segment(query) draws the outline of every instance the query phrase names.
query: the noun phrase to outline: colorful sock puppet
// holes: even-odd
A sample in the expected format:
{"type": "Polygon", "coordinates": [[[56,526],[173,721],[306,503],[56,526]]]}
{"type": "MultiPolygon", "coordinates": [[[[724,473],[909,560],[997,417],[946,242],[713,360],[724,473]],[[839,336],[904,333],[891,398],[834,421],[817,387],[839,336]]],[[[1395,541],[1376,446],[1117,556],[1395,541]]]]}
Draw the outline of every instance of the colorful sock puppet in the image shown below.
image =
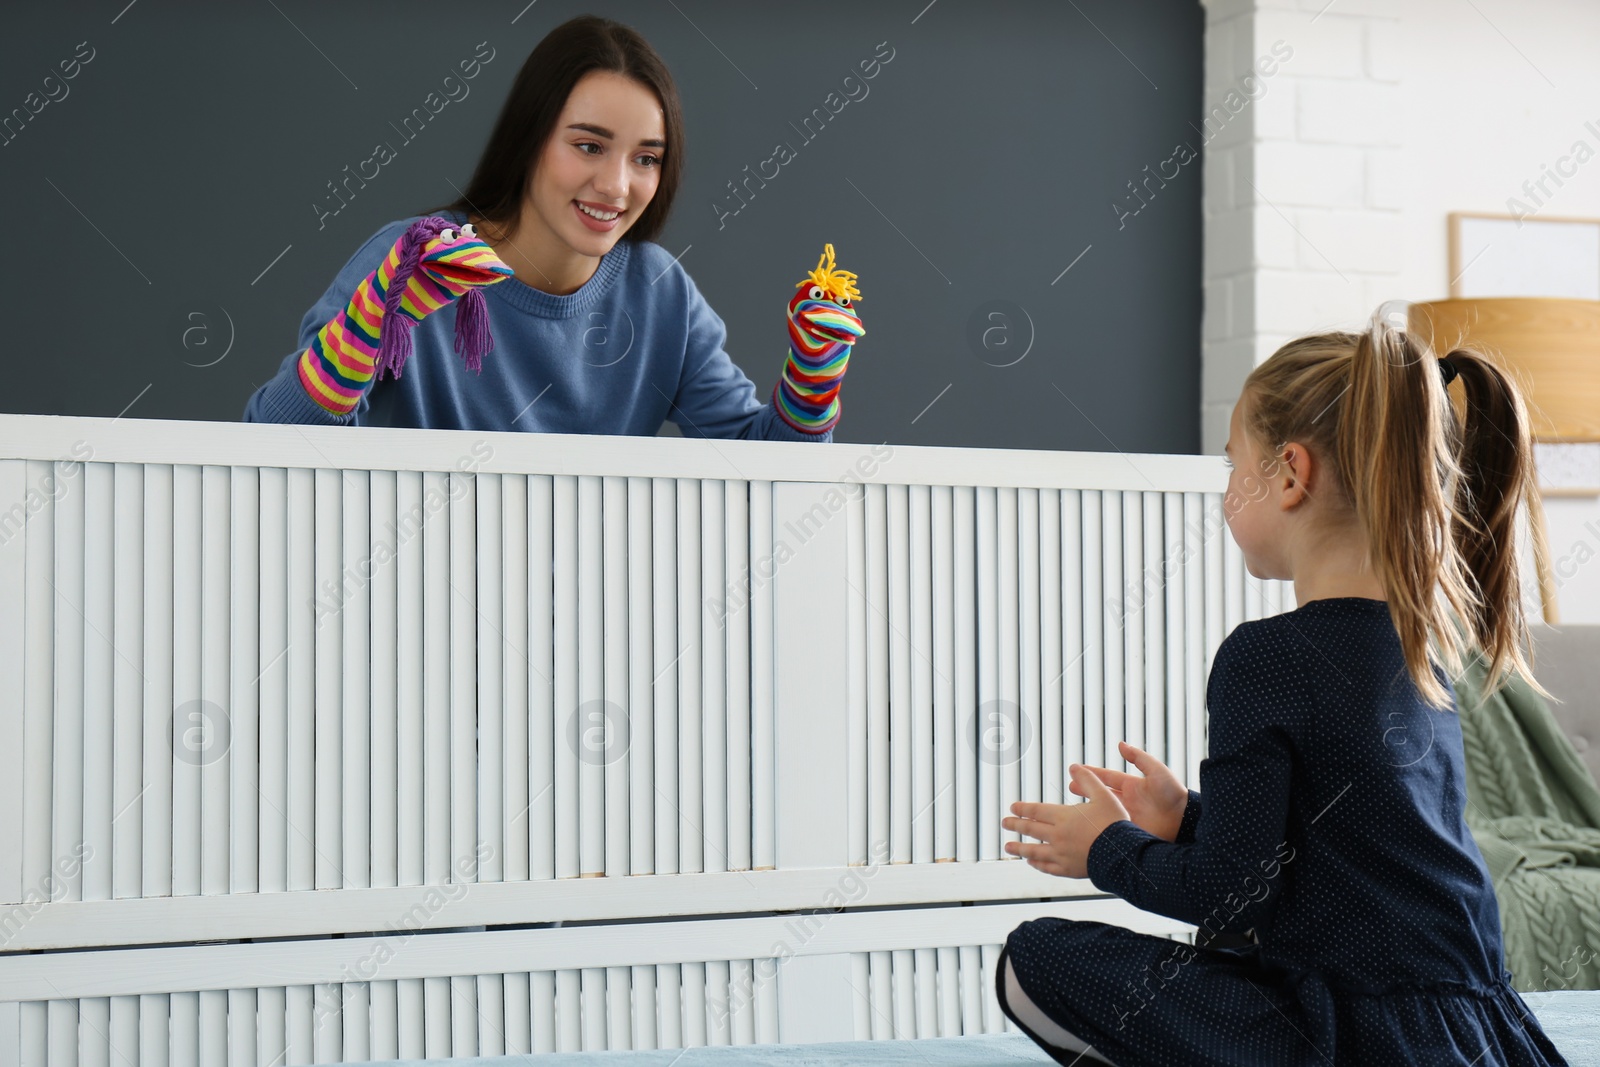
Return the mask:
{"type": "Polygon", "coordinates": [[[358,284],[346,308],[324,325],[301,356],[297,367],[302,386],[313,401],[336,416],[349,416],[368,387],[387,370],[397,379],[411,352],[410,331],[422,318],[463,297],[457,313],[454,347],[469,369],[481,371],[481,359],[494,347],[481,288],[505,279],[513,274],[469,225],[460,226],[440,217],[427,217],[414,222],[394,244],[384,261],[358,284]]]}
{"type": "Polygon", "coordinates": [[[790,349],[781,378],[774,388],[773,401],[777,413],[788,425],[802,432],[820,434],[835,427],[842,409],[838,394],[854,342],[865,332],[852,305],[861,299],[853,273],[835,268],[833,245],[829,243],[815,270],[799,284],[787,307],[790,349]]]}

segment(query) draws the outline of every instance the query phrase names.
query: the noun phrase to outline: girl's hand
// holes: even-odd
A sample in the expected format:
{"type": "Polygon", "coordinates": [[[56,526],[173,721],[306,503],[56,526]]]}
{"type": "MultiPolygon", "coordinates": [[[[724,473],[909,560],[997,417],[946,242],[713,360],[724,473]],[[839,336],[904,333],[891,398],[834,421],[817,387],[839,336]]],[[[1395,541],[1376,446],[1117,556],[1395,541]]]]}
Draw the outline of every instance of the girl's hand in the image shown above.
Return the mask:
{"type": "MultiPolygon", "coordinates": [[[[1165,764],[1144,750],[1123,741],[1118,744],[1122,755],[1141,772],[1142,776],[1100,767],[1087,767],[1094,777],[1119,800],[1133,822],[1153,835],[1170,842],[1175,840],[1188,800],[1188,790],[1165,764]]],[[[1075,779],[1069,785],[1070,791],[1081,796],[1088,796],[1075,779]]]]}
{"type": "Polygon", "coordinates": [[[1087,877],[1087,856],[1090,846],[1103,830],[1113,822],[1129,819],[1129,814],[1117,797],[1085,765],[1071,764],[1069,773],[1076,792],[1089,798],[1086,803],[1066,805],[1025,802],[1017,802],[1010,805],[1014,816],[1001,819],[1003,828],[1041,839],[1039,843],[1007,841],[1004,846],[1007,853],[1023,856],[1034,868],[1049,874],[1074,878],[1087,877]]]}

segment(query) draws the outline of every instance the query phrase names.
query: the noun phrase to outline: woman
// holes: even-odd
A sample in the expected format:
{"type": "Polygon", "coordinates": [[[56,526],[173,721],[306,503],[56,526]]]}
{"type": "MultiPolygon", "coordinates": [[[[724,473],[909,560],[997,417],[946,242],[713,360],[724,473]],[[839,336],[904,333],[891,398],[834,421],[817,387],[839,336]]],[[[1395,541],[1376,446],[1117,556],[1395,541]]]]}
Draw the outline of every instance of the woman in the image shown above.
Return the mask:
{"type": "MultiPolygon", "coordinates": [[[[671,254],[654,242],[666,222],[683,170],[682,116],[676,88],[661,58],[637,32],[611,20],[581,15],[549,32],[524,62],[467,189],[457,201],[430,212],[460,229],[420,226],[421,215],[387,224],[357,251],[301,322],[300,346],[247,403],[245,421],[345,424],[653,436],[668,418],[688,437],[829,441],[839,417],[838,389],[848,359],[790,352],[770,403],[761,404],[754,385],[724,351],[727,329],[671,254]],[[451,354],[460,297],[472,291],[474,320],[486,312],[495,347],[474,371],[451,354]],[[399,298],[384,300],[397,269],[405,283],[408,350],[398,363],[377,357],[383,316],[401,313],[399,298]],[[481,242],[495,253],[479,257],[495,267],[468,281],[439,268],[449,242],[481,242]],[[409,241],[429,240],[413,276],[402,266],[409,241]]],[[[861,331],[847,300],[839,310],[856,328],[839,336],[847,347],[861,331]]],[[[463,315],[463,333],[480,336],[463,315]]]]}

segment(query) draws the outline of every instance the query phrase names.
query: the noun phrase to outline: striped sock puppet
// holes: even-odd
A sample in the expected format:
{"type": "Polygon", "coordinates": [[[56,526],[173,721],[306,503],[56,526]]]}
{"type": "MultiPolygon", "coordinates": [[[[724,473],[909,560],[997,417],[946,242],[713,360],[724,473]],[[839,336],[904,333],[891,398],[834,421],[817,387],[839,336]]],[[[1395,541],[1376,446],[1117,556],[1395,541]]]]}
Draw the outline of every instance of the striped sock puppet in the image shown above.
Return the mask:
{"type": "Polygon", "coordinates": [[[494,348],[481,288],[505,279],[513,273],[468,224],[460,227],[444,218],[428,217],[415,221],[395,243],[383,262],[357,285],[346,308],[323,326],[302,354],[297,366],[301,383],[311,400],[335,416],[348,416],[375,379],[381,379],[386,371],[398,378],[411,352],[410,330],[424,317],[462,297],[456,320],[454,347],[469,369],[481,370],[481,358],[494,348]]]}
{"type": "Polygon", "coordinates": [[[852,305],[861,299],[853,273],[835,268],[834,246],[827,244],[817,266],[800,284],[787,309],[790,350],[781,376],[773,391],[773,403],[779,416],[790,426],[805,433],[819,434],[834,428],[841,414],[839,391],[853,344],[865,332],[852,305]]]}

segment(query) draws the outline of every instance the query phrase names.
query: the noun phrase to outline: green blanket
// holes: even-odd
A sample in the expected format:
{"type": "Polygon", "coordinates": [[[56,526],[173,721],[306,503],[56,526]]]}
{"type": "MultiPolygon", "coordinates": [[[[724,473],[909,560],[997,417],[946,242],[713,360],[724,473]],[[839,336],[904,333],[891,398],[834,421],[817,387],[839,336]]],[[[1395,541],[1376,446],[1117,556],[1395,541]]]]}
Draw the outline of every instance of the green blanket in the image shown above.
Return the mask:
{"type": "Polygon", "coordinates": [[[1466,821],[1479,846],[1495,884],[1500,907],[1507,967],[1512,973],[1514,987],[1523,992],[1563,989],[1600,989],[1600,789],[1555,720],[1545,700],[1516,677],[1484,701],[1485,668],[1475,662],[1455,685],[1463,734],[1467,776],[1466,821]]]}

